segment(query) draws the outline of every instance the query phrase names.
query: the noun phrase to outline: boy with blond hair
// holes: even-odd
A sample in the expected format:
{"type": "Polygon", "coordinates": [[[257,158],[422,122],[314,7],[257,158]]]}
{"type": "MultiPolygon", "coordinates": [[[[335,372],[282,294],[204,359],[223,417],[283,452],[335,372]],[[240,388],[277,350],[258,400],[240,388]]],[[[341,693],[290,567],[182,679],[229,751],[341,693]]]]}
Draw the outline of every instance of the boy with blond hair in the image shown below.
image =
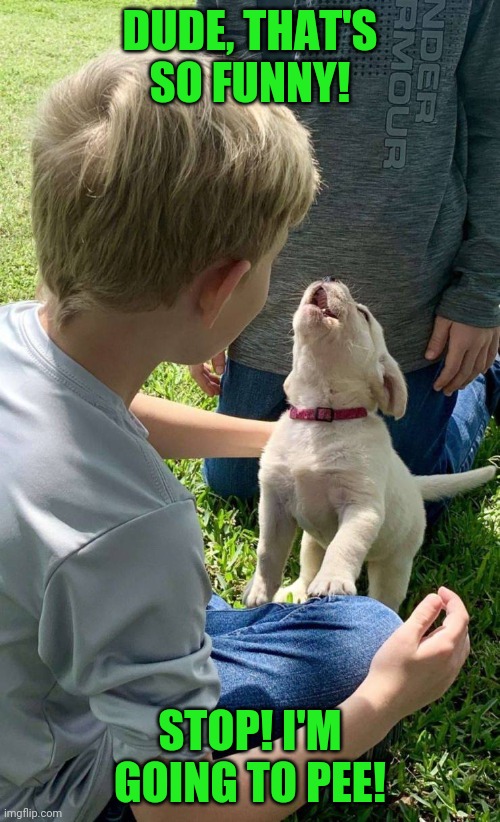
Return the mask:
{"type": "MultiPolygon", "coordinates": [[[[275,738],[281,735],[281,709],[342,707],[344,750],[321,758],[355,759],[374,745],[403,717],[440,696],[455,678],[468,653],[467,613],[458,596],[444,588],[426,598],[404,624],[385,606],[363,597],[330,597],[298,605],[268,605],[252,610],[234,610],[211,592],[203,561],[202,537],[192,496],[167,469],[161,457],[258,456],[270,433],[270,424],[228,418],[137,394],[149,374],[161,361],[194,364],[223,349],[261,309],[266,300],[272,263],[292,226],[303,220],[319,183],[307,132],[283,106],[213,106],[207,96],[197,104],[158,106],[149,99],[148,55],[112,54],[98,59],[53,88],[43,106],[33,142],[33,224],[44,301],[19,303],[1,308],[0,425],[1,450],[0,585],[0,807],[6,812],[58,813],[65,822],[117,819],[131,811],[112,806],[114,763],[127,758],[141,762],[162,756],[157,719],[161,708],[275,708],[275,738]],[[422,639],[443,608],[447,615],[442,628],[422,639]]],[[[303,792],[284,810],[270,801],[253,807],[248,798],[247,775],[241,767],[239,806],[134,806],[138,822],[162,820],[279,820],[304,802],[303,792]]],[[[277,751],[231,755],[233,760],[280,757],[277,751]]],[[[302,734],[293,759],[302,770],[307,756],[302,734]]],[[[196,759],[200,755],[185,749],[177,757],[196,759]]]]}

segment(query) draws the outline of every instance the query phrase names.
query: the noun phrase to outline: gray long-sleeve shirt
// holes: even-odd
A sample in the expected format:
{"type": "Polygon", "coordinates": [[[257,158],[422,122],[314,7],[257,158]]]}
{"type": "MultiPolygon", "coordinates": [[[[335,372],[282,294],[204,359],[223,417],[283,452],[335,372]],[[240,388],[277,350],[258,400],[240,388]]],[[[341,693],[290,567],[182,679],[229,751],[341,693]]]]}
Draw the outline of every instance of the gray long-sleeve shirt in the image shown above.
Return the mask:
{"type": "MultiPolygon", "coordinates": [[[[0,313],[0,811],[61,811],[64,822],[88,822],[96,817],[113,793],[113,759],[148,760],[162,755],[157,716],[161,708],[216,707],[220,684],[205,629],[205,608],[211,589],[205,569],[202,538],[193,498],[165,466],[147,440],[147,432],[115,393],[52,344],[39,323],[36,302],[1,307],[0,313]]],[[[185,749],[175,756],[196,758],[185,749]]]]}
{"type": "MultiPolygon", "coordinates": [[[[424,353],[436,313],[452,320],[485,327],[500,326],[500,0],[385,0],[376,3],[378,44],[374,52],[356,52],[351,48],[349,26],[338,27],[343,31],[337,52],[328,59],[351,60],[350,103],[314,104],[293,107],[311,129],[325,185],[303,226],[291,235],[273,270],[269,299],[264,310],[231,347],[230,354],[237,361],[261,369],[287,374],[291,366],[291,318],[304,285],[327,273],[344,279],[360,300],[369,305],[384,326],[389,349],[407,372],[426,365],[424,353]]],[[[243,8],[287,6],[294,2],[201,0],[199,6],[226,8],[228,32],[245,58],[243,8]]],[[[296,7],[366,7],[360,0],[339,3],[299,0],[296,7]]],[[[276,55],[262,53],[262,59],[276,59],[276,55]]]]}

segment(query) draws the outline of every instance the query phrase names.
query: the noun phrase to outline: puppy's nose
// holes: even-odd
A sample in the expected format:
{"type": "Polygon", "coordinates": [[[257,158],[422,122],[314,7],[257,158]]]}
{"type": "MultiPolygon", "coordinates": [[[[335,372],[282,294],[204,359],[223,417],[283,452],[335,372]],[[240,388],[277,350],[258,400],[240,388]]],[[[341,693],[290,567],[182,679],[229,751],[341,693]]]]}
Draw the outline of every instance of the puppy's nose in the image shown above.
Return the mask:
{"type": "Polygon", "coordinates": [[[334,276],[330,275],[325,277],[324,277],[322,281],[332,283],[337,281],[337,280],[334,276]]]}

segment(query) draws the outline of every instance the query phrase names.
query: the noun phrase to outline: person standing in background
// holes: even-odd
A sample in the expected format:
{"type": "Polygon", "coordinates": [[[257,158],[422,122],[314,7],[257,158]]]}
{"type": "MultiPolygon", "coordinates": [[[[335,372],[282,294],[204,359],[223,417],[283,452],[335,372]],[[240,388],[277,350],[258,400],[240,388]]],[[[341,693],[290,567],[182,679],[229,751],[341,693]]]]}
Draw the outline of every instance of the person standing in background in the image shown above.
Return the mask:
{"type": "MultiPolygon", "coordinates": [[[[226,414],[265,420],[277,419],[287,406],[282,384],[291,367],[291,319],[304,285],[324,274],[338,276],[374,311],[384,327],[389,350],[404,369],[409,389],[408,411],[401,421],[387,420],[396,450],[413,473],[426,474],[461,471],[470,468],[489,421],[500,403],[500,364],[497,356],[500,334],[500,116],[500,4],[494,0],[389,0],[377,5],[377,48],[370,53],[353,50],[350,25],[339,25],[337,59],[351,62],[350,103],[304,104],[292,107],[311,130],[325,185],[303,226],[292,234],[275,265],[267,307],[224,353],[208,364],[190,367],[191,375],[210,396],[221,393],[217,410],[226,414]]],[[[285,56],[262,52],[256,56],[245,50],[246,23],[241,14],[244,8],[328,7],[329,3],[264,0],[251,1],[198,0],[199,9],[225,8],[227,36],[236,42],[238,57],[275,60],[285,56]]],[[[220,496],[252,497],[257,491],[257,459],[212,459],[205,461],[205,479],[220,496]]],[[[286,54],[287,59],[318,59],[318,54],[286,54]]],[[[344,7],[357,7],[357,0],[349,0],[344,7]]],[[[438,509],[429,512],[432,521],[438,509]]]]}

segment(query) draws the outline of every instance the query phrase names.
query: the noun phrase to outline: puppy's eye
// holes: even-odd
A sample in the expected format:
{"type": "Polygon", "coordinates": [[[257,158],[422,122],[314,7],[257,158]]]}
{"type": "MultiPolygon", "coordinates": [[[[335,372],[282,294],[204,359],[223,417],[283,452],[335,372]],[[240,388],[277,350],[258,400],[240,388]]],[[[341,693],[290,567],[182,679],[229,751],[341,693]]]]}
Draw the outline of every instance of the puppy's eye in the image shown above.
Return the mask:
{"type": "Polygon", "coordinates": [[[368,312],[359,306],[357,306],[357,310],[363,315],[365,319],[368,323],[370,322],[370,318],[368,312]]]}

